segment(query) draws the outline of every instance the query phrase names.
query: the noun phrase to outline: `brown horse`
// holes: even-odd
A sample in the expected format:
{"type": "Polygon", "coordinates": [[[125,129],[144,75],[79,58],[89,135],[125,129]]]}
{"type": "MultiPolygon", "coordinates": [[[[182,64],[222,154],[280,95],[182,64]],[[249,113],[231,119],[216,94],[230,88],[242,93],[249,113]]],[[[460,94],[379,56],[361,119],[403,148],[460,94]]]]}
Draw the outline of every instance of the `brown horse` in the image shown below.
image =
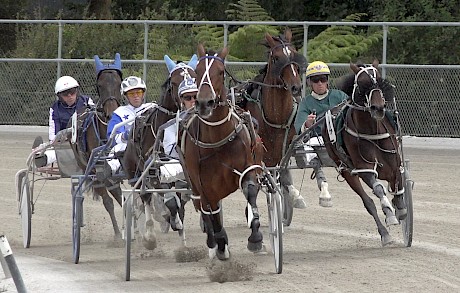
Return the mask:
{"type": "Polygon", "coordinates": [[[255,143],[250,134],[251,130],[236,113],[235,107],[231,105],[227,99],[224,84],[224,75],[225,69],[224,60],[229,50],[225,48],[218,53],[206,51],[200,43],[198,49],[199,62],[196,68],[198,91],[195,107],[196,112],[185,123],[181,143],[181,148],[183,152],[186,171],[194,194],[199,196],[199,200],[194,200],[195,208],[201,211],[201,216],[204,223],[204,229],[207,234],[207,243],[210,259],[216,256],[221,260],[229,259],[228,238],[221,217],[221,208],[219,202],[240,187],[248,202],[247,216],[248,224],[252,231],[248,241],[248,250],[253,251],[259,251],[263,248],[262,241],[263,237],[259,229],[260,225],[259,216],[256,200],[259,189],[257,174],[260,166],[255,165],[253,150],[255,143]]]}
{"type": "Polygon", "coordinates": [[[360,196],[366,209],[376,222],[381,239],[382,246],[389,244],[392,240],[387,230],[378,217],[377,211],[373,201],[365,192],[359,178],[363,180],[380,200],[381,207],[385,215],[385,221],[387,225],[396,225],[407,216],[406,206],[403,199],[404,187],[402,176],[402,165],[401,154],[396,127],[393,119],[386,110],[384,94],[391,99],[394,95],[393,88],[387,81],[382,79],[378,70],[373,66],[358,66],[350,63],[350,68],[355,73],[344,79],[341,89],[351,97],[351,102],[345,105],[339,115],[344,120],[338,119],[340,127],[336,134],[324,126],[322,133],[329,156],[336,162],[339,171],[353,190],[360,196]],[[386,188],[377,179],[386,180],[389,184],[389,190],[394,196],[391,204],[386,195],[386,188]]]}
{"type": "MultiPolygon", "coordinates": [[[[267,33],[265,36],[265,45],[268,49],[268,60],[267,65],[263,73],[252,81],[254,89],[251,94],[252,99],[247,101],[245,108],[259,121],[259,134],[263,141],[266,151],[263,158],[264,163],[269,167],[273,167],[279,164],[295,134],[294,122],[297,111],[298,102],[301,94],[302,83],[301,79],[306,67],[306,61],[305,57],[297,52],[291,43],[292,34],[290,30],[286,29],[283,35],[275,37],[267,33]]],[[[294,206],[300,208],[306,207],[297,189],[294,187],[292,177],[288,169],[280,169],[280,179],[283,195],[289,194],[290,198],[294,199],[294,206]]]]}
{"type": "MultiPolygon", "coordinates": [[[[181,103],[178,93],[179,84],[188,77],[195,77],[196,56],[192,56],[188,64],[183,63],[173,64],[169,57],[165,56],[166,63],[170,72],[170,76],[162,86],[162,93],[157,104],[136,119],[125,151],[123,157],[123,168],[128,178],[133,182],[138,178],[143,171],[147,161],[153,155],[157,155],[158,150],[153,149],[157,139],[159,127],[175,116],[181,107],[181,103]]],[[[169,215],[166,215],[166,219],[156,219],[161,222],[167,220],[166,224],[170,224],[173,230],[178,231],[185,246],[185,237],[183,229],[184,209],[185,201],[182,199],[180,194],[169,192],[156,197],[153,199],[163,201],[169,211],[169,215]]],[[[151,193],[140,194],[144,205],[146,231],[143,236],[143,243],[146,248],[153,249],[156,247],[156,237],[153,228],[154,219],[151,193]]],[[[146,185],[151,188],[158,188],[169,189],[171,184],[163,183],[153,180],[147,180],[146,185]]],[[[158,201],[155,201],[155,208],[159,208],[158,201]]],[[[160,201],[160,207],[164,205],[160,201]]]]}
{"type": "MultiPolygon", "coordinates": [[[[98,56],[95,57],[97,79],[96,84],[99,97],[95,108],[87,109],[82,113],[78,113],[77,120],[77,134],[76,141],[71,144],[76,159],[78,164],[82,170],[86,170],[92,150],[106,143],[107,124],[114,110],[121,105],[122,96],[121,98],[120,88],[122,79],[120,55],[117,53],[113,64],[103,65],[98,56]]],[[[121,239],[121,235],[114,212],[114,206],[113,201],[108,193],[108,189],[112,195],[121,206],[122,193],[119,184],[106,180],[102,182],[96,180],[92,185],[93,193],[96,197],[101,195],[105,209],[109,214],[111,219],[116,239],[121,239]]]]}

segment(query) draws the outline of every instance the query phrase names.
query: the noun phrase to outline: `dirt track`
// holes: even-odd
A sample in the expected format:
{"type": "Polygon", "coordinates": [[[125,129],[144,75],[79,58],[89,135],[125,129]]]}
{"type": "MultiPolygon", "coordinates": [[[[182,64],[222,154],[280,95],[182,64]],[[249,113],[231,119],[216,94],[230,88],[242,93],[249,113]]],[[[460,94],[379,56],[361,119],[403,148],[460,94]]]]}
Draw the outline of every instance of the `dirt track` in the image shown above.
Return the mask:
{"type": "MultiPolygon", "coordinates": [[[[224,200],[225,220],[233,260],[252,269],[248,280],[222,283],[211,282],[207,274],[208,261],[204,259],[198,262],[186,263],[175,263],[174,251],[180,244],[177,233],[158,234],[158,248],[150,254],[141,249],[133,251],[131,271],[132,281],[124,282],[124,248],[114,245],[108,216],[101,203],[87,197],[84,202],[86,225],[82,230],[83,243],[81,249],[80,265],[72,264],[70,182],[66,179],[48,182],[44,186],[36,185],[34,192],[39,194],[32,220],[32,234],[31,249],[22,249],[22,236],[14,188],[14,173],[23,168],[36,132],[1,130],[0,135],[0,147],[3,159],[0,198],[0,234],[5,234],[10,242],[29,292],[150,292],[154,291],[171,292],[371,292],[393,291],[400,292],[460,292],[460,205],[457,183],[460,177],[460,147],[454,145],[443,149],[429,142],[422,148],[406,143],[405,156],[411,160],[411,177],[415,181],[414,198],[414,241],[411,249],[403,246],[400,226],[392,227],[390,232],[397,243],[382,249],[375,224],[364,208],[358,196],[351,191],[346,183],[335,181],[336,173],[333,169],[326,170],[331,193],[334,197],[334,208],[322,208],[318,206],[317,189],[313,181],[309,180],[310,172],[295,171],[295,182],[308,202],[307,210],[295,210],[293,224],[284,230],[284,269],[281,275],[275,274],[272,254],[254,255],[245,248],[250,230],[245,226],[244,209],[244,197],[238,192],[224,200]]],[[[201,233],[198,223],[199,214],[188,204],[186,213],[187,241],[189,248],[205,248],[205,235],[201,233]]],[[[265,240],[268,246],[265,197],[260,192],[259,203],[265,240]]],[[[12,280],[0,280],[0,291],[15,292],[12,280]]],[[[117,206],[116,210],[121,224],[121,208],[117,206]]]]}

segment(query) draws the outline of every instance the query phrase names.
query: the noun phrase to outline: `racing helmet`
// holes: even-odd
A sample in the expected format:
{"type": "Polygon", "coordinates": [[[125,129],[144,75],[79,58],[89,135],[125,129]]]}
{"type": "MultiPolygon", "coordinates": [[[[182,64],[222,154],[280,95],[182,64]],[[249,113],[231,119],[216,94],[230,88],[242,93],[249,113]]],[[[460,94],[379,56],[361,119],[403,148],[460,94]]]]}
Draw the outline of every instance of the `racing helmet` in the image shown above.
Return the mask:
{"type": "Polygon", "coordinates": [[[79,84],[73,77],[69,76],[62,76],[56,81],[55,88],[55,94],[57,94],[69,89],[77,87],[79,87],[79,84]]]}
{"type": "Polygon", "coordinates": [[[328,66],[328,65],[321,61],[314,61],[308,65],[306,72],[306,77],[308,78],[312,76],[321,75],[330,75],[330,70],[328,66]]]}
{"type": "Polygon", "coordinates": [[[186,93],[190,93],[194,92],[195,93],[199,91],[195,82],[195,78],[187,78],[181,82],[178,89],[178,93],[179,97],[186,93]]]}
{"type": "Polygon", "coordinates": [[[125,95],[126,92],[133,89],[143,89],[145,92],[146,88],[146,85],[144,81],[140,78],[135,76],[129,76],[122,81],[120,91],[122,95],[125,95]]]}

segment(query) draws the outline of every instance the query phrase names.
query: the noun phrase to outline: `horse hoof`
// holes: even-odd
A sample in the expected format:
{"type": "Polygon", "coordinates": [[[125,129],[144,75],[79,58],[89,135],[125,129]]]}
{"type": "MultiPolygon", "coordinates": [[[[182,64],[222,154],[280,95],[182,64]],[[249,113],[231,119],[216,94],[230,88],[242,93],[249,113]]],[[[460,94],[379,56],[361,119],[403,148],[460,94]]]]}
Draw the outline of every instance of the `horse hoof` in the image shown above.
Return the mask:
{"type": "Polygon", "coordinates": [[[166,221],[162,220],[164,221],[160,222],[160,229],[162,233],[167,233],[169,232],[170,224],[166,221]]]}
{"type": "Polygon", "coordinates": [[[405,208],[401,209],[395,209],[395,215],[398,220],[400,220],[400,221],[405,219],[407,215],[407,209],[405,208]]]}
{"type": "Polygon", "coordinates": [[[381,241],[382,247],[386,247],[385,246],[393,243],[393,241],[390,235],[386,235],[388,236],[383,236],[381,239],[381,241]]]}
{"type": "Polygon", "coordinates": [[[299,209],[303,209],[307,208],[307,206],[303,198],[300,195],[300,197],[294,200],[294,204],[293,207],[299,209]]]}
{"type": "Polygon", "coordinates": [[[324,198],[320,197],[319,200],[319,205],[322,207],[332,207],[333,205],[332,198],[324,198]]]}
{"type": "Polygon", "coordinates": [[[146,240],[148,239],[143,238],[143,245],[146,249],[150,250],[154,250],[157,246],[157,244],[156,239],[150,240],[146,240]]]}
{"type": "Polygon", "coordinates": [[[230,253],[228,249],[228,245],[226,244],[223,251],[219,251],[219,249],[216,250],[216,255],[219,260],[224,261],[229,259],[230,257],[230,253]]]}
{"type": "Polygon", "coordinates": [[[252,242],[248,242],[247,247],[249,251],[254,252],[258,252],[262,250],[263,245],[262,241],[254,243],[252,242]]]}
{"type": "Polygon", "coordinates": [[[386,218],[385,217],[385,221],[387,226],[394,225],[399,225],[399,222],[395,215],[391,216],[390,216],[386,218]]]}

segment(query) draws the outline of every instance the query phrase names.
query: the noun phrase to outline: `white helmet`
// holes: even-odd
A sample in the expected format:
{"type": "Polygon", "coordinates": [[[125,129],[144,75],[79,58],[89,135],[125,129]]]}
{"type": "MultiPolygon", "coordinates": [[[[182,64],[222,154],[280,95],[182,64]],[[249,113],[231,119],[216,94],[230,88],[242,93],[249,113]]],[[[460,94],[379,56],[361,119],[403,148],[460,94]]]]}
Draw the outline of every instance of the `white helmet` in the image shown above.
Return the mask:
{"type": "Polygon", "coordinates": [[[73,77],[69,76],[62,76],[56,81],[55,88],[55,94],[57,94],[64,91],[72,88],[79,87],[79,85],[78,83],[73,77]]]}
{"type": "Polygon", "coordinates": [[[121,88],[120,90],[122,95],[123,95],[128,91],[134,89],[143,89],[144,91],[146,90],[146,86],[144,81],[140,78],[135,76],[130,76],[126,78],[125,78],[121,84],[121,88]]]}
{"type": "Polygon", "coordinates": [[[178,93],[179,97],[186,93],[197,92],[199,91],[195,82],[195,78],[187,78],[181,82],[178,89],[178,93]]]}

